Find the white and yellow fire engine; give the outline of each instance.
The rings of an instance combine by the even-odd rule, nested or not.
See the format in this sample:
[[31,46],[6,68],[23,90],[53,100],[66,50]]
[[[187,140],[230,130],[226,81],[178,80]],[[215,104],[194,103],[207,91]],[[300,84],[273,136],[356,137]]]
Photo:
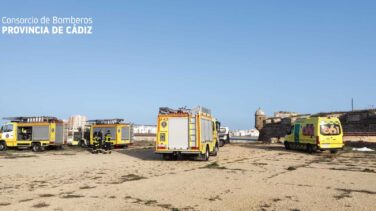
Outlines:
[[199,106],[199,107],[192,109],[181,108],[176,110],[165,107],[160,108],[158,117],[156,145],[155,152],[159,154],[162,154],[165,159],[170,159],[175,158],[181,155],[193,155],[202,159],[203,160],[208,160],[210,155],[215,156],[217,155],[219,148],[219,143],[218,132],[221,124],[213,117],[210,110]]
[[1,126],[0,151],[4,151],[8,148],[31,148],[33,152],[41,151],[48,146],[54,146],[61,147],[63,144],[63,121],[53,117],[42,116],[40,117],[19,117],[3,118],[6,120],[11,121]]

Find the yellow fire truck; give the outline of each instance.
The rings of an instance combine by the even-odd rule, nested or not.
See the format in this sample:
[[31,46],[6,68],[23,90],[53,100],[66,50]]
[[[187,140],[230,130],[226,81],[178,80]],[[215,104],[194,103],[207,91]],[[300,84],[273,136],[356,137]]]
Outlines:
[[52,146],[61,147],[63,144],[63,122],[55,117],[40,116],[42,117],[19,117],[3,118],[11,122],[4,124],[1,128],[0,147],[0,151],[5,151],[8,147],[23,148],[31,148],[35,152],[41,151],[45,149],[45,147]]
[[78,144],[82,146],[86,145],[91,146],[95,144],[95,142],[99,140],[104,141],[106,137],[110,137],[108,142],[110,142],[112,146],[119,147],[125,147],[133,142],[133,125],[129,123],[124,123],[122,119],[98,119],[96,120],[89,120],[88,123],[89,125],[85,127],[82,131],[82,138]]
[[155,153],[162,154],[164,159],[172,159],[182,155],[193,155],[207,161],[210,155],[215,156],[217,155],[219,148],[218,139],[218,132],[221,124],[212,116],[210,110],[200,106],[193,109],[189,109],[181,108],[176,110],[165,107],[160,108],[158,117],[157,130],[157,135]]

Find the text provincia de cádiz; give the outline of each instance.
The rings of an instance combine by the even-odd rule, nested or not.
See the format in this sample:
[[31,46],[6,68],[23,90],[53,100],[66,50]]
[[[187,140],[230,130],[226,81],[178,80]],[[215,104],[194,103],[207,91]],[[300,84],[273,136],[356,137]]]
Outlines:
[[[1,28],[3,34],[91,34],[93,33],[91,25],[88,25],[93,23],[92,18],[86,18],[64,17],[60,17],[54,16],[51,18],[45,16],[41,18],[30,17],[26,18],[16,18],[2,17],[1,21],[3,25]],[[48,24],[55,24],[49,27]]]
[[93,33],[92,28],[92,26],[78,26],[74,25],[72,26],[51,26],[50,28],[47,26],[2,26],[2,34],[91,34]]

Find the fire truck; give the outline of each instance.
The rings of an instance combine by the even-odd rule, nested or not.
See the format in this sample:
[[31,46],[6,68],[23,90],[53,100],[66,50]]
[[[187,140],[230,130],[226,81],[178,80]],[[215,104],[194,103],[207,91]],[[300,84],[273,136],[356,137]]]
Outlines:
[[63,121],[56,118],[56,117],[41,116],[39,117],[16,117],[4,118],[4,119],[10,121],[1,127],[0,147],[0,151],[8,150],[6,148],[31,148],[33,152],[38,152],[43,150],[49,146],[61,147],[63,144]]
[[176,110],[166,107],[160,107],[159,112],[157,126],[157,135],[155,152],[162,155],[164,159],[173,159],[183,155],[191,155],[199,158],[202,160],[209,160],[209,156],[216,156],[219,149],[219,143],[218,132],[221,124],[213,117],[210,110],[203,107],[199,106],[193,109],[180,108]]
[[125,147],[133,142],[133,125],[130,123],[124,123],[124,119],[98,119],[94,120],[88,120],[88,125],[81,129],[80,128],[81,135],[81,139],[77,145],[84,146],[90,146],[94,145],[96,140],[106,140],[106,135],[111,137],[109,141],[113,147]]

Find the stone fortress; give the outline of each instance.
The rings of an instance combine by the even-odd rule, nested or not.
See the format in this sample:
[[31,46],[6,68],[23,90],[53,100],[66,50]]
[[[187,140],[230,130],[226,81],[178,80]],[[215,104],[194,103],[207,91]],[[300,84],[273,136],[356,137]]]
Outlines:
[[267,117],[264,111],[259,108],[255,113],[255,128],[260,131],[260,134],[258,140],[267,143],[282,142],[284,141],[284,137],[291,126],[298,118],[303,118],[311,116],[323,116],[338,117],[340,120],[343,128],[344,138],[345,142],[360,142],[371,145],[376,144],[376,109],[370,109],[339,112],[323,112],[315,114],[301,114],[294,112],[279,111],[274,113],[273,117]]

